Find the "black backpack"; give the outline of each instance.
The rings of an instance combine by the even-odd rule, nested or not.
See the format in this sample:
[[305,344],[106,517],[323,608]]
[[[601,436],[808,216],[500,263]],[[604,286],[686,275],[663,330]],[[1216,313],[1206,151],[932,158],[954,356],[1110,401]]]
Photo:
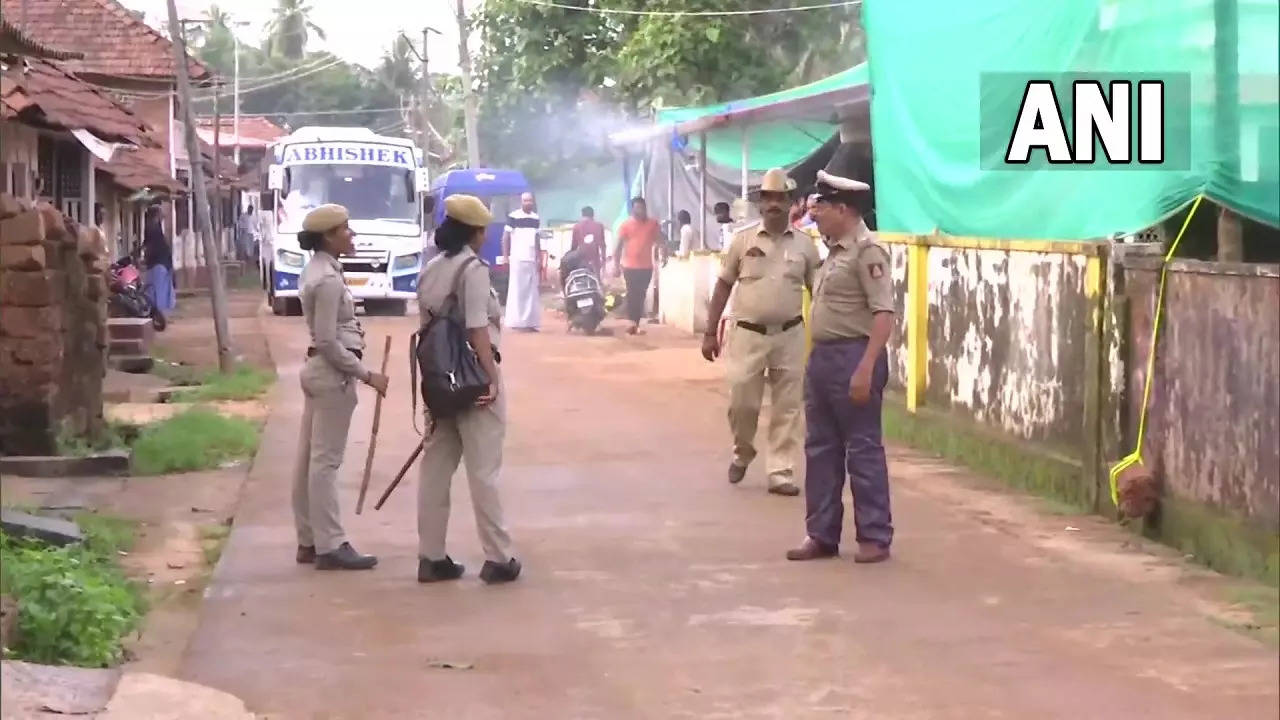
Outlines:
[[[458,304],[458,284],[463,273],[477,258],[473,256],[465,259],[455,272],[450,293],[439,313],[431,313],[422,328],[411,337],[411,380],[416,386],[418,371],[422,377],[420,389],[424,403],[431,417],[433,427],[436,420],[454,417],[462,411],[473,407],[478,399],[488,391],[491,380],[468,341],[466,327],[451,314]],[[413,404],[413,414],[416,421],[416,395]]]

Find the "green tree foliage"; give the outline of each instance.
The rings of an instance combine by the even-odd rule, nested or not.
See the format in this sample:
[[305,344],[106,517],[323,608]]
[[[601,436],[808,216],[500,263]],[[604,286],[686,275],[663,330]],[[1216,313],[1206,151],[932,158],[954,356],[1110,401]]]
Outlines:
[[[481,133],[486,162],[518,166],[537,172],[584,153],[599,154],[601,135],[634,118],[647,116],[654,108],[709,103],[770,92],[817,79],[865,60],[859,13],[855,6],[744,16],[639,16],[583,12],[533,5],[515,0],[488,0],[473,21],[484,41],[476,75],[481,96]],[[593,0],[592,7],[658,11],[700,11],[792,7],[815,4],[815,0],[621,0]]]
[[268,34],[264,48],[268,55],[277,56],[300,61],[304,56],[309,36],[313,34],[323,40],[326,36],[323,30],[310,19],[311,7],[303,0],[277,0],[277,5],[267,29]]
[[[379,73],[337,59],[327,52],[303,53],[297,57],[282,51],[276,54],[241,41],[239,45],[241,82],[241,112],[247,114],[265,114],[274,121],[291,128],[318,124],[355,125],[395,132],[399,113],[385,110],[397,106],[397,93],[384,82]],[[214,5],[205,13],[207,21],[196,40],[198,58],[214,69],[225,81],[219,95],[219,109],[224,116],[232,113],[231,82],[234,74],[236,45],[226,14]],[[324,36],[305,19],[310,7],[294,0],[281,0],[269,38],[276,38],[274,48],[281,48],[282,28],[300,21],[304,24],[303,37],[309,32]],[[201,91],[195,109],[199,115],[213,115],[212,91]],[[307,114],[330,110],[345,111],[340,115],[321,115]],[[368,114],[344,112],[369,108]]]

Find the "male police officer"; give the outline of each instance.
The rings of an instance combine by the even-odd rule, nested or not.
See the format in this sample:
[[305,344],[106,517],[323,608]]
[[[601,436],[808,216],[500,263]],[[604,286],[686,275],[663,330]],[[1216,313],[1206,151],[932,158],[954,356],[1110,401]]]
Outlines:
[[854,561],[865,564],[888,560],[893,533],[886,461],[882,443],[881,404],[888,373],[885,346],[893,325],[894,312],[889,274],[889,254],[864,223],[862,211],[870,190],[867,184],[819,171],[816,221],[831,250],[817,275],[812,308],[812,349],[809,356],[805,389],[806,433],[806,539],[801,546],[786,553],[789,560],[803,561],[836,556],[841,538],[843,508],[841,498],[846,471],[850,477],[858,547]]
[[740,483],[757,453],[754,444],[766,382],[771,387],[771,409],[768,424],[768,492],[791,497],[800,494],[793,475],[801,424],[802,377],[805,348],[802,308],[804,288],[811,287],[818,262],[817,250],[810,237],[789,227],[790,196],[796,185],[781,168],[773,168],[763,176],[757,203],[763,223],[746,227],[734,235],[724,255],[721,272],[709,307],[708,327],[701,352],[708,361],[714,361],[722,351],[716,331],[731,290],[734,294],[734,326],[729,343],[729,379],[731,387],[729,422],[734,444],[734,457],[728,473],[730,483]]

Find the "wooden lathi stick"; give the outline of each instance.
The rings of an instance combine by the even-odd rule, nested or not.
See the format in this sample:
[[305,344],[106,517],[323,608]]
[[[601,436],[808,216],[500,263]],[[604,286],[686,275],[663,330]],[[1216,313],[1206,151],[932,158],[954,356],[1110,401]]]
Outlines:
[[[380,418],[383,398],[383,394],[377,394],[375,401],[375,407],[369,446],[355,512],[361,514],[364,502],[370,481],[372,468],[380,422]],[[387,365],[390,354],[392,342],[391,336],[387,335],[385,339],[384,351],[380,373],[385,376],[387,372]]]
[[424,437],[401,468],[375,505],[375,510],[380,510],[391,494],[401,481],[412,465],[416,461],[423,451],[427,438]]

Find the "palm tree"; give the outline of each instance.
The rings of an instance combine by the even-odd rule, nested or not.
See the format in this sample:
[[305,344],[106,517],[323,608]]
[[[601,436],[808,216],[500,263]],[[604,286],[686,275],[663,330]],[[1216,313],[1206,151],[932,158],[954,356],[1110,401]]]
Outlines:
[[327,38],[323,30],[309,18],[313,8],[304,0],[277,0],[277,6],[267,29],[268,35],[265,49],[268,54],[296,60],[303,59],[310,33],[323,40]]

